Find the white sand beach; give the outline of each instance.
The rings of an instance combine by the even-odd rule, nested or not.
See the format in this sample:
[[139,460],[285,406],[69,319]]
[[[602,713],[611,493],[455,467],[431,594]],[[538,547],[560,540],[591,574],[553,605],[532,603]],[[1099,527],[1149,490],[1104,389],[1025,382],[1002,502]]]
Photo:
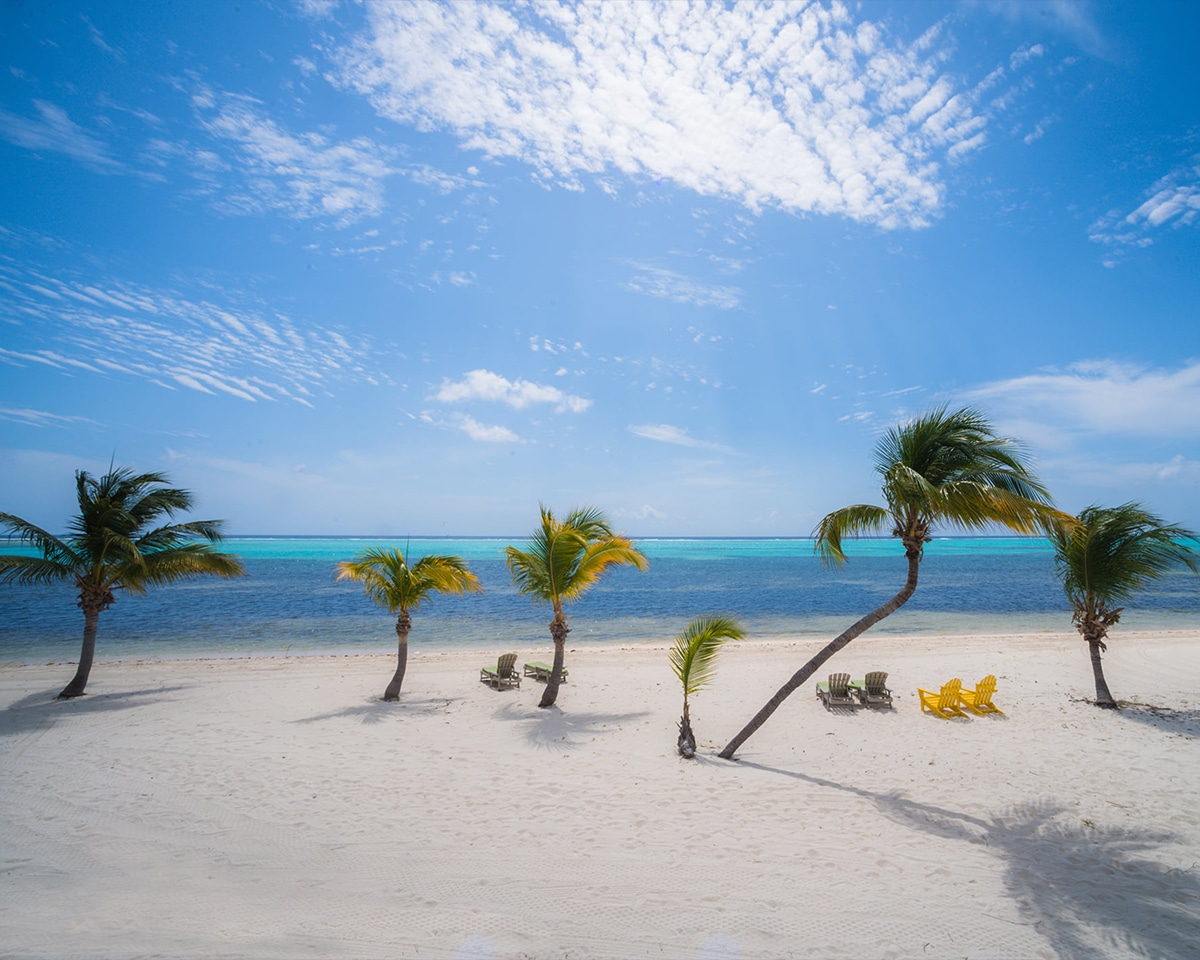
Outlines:
[[[53,702],[72,669],[64,664],[0,667],[0,861],[0,954],[12,957],[742,957],[1094,958],[1195,956],[1200,928],[1200,634],[1115,634],[1105,664],[1114,696],[1142,704],[1115,713],[1096,710],[1085,644],[1067,630],[1055,634],[949,638],[861,637],[827,666],[855,673],[886,668],[896,697],[895,710],[826,711],[807,688],[796,693],[730,763],[714,754],[820,644],[773,640],[727,644],[714,683],[691,701],[701,755],[689,762],[674,753],[682,697],[662,647],[577,647],[568,652],[569,678],[554,709],[538,710],[539,684],[498,692],[478,683],[479,668],[502,652],[412,652],[401,702],[378,701],[394,664],[390,655],[97,663],[86,698]],[[995,672],[1002,715],[945,721],[920,712],[915,691],[958,675],[967,684]],[[521,659],[548,660],[548,645],[517,651]]]

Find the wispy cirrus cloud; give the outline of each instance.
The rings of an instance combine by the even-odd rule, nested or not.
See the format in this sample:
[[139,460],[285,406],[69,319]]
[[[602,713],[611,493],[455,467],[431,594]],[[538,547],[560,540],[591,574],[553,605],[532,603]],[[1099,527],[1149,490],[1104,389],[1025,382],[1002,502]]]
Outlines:
[[387,379],[373,367],[371,345],[362,339],[328,328],[302,322],[231,293],[207,290],[200,297],[123,281],[90,281],[30,267],[0,263],[0,319],[10,324],[6,348],[0,348],[0,361],[17,366],[37,365],[73,374],[139,378],[173,390],[182,388],[210,395],[222,394],[251,402],[285,400],[309,406],[320,396],[331,394],[335,383]]
[[621,285],[632,292],[696,306],[714,306],[721,309],[735,309],[740,305],[742,291],[734,287],[700,283],[673,271],[642,263],[632,263],[632,267],[637,271],[634,277]]
[[1097,220],[1091,227],[1090,239],[1106,247],[1105,266],[1114,267],[1129,250],[1154,244],[1153,231],[1164,226],[1180,227],[1194,225],[1200,217],[1200,163],[1193,162],[1159,179],[1147,192],[1146,200],[1126,215],[1115,209]]
[[106,143],[74,123],[61,107],[43,100],[36,99],[32,101],[38,116],[23,116],[0,109],[0,135],[13,144],[34,151],[51,151],[65,154],[94,170],[104,173],[116,173],[123,169],[123,165],[113,158]]
[[844,216],[889,228],[925,226],[939,211],[943,194],[938,165],[983,146],[987,117],[978,105],[979,94],[942,69],[950,45],[937,26],[911,44],[901,44],[874,22],[856,22],[843,5],[742,3],[497,4],[399,2],[367,6],[369,33],[340,52],[339,82],[368,96],[380,115],[425,130],[449,130],[470,150],[529,163],[542,180],[579,189],[581,176],[619,174],[667,179],[703,195],[729,197],[756,211],[765,207]]
[[559,412],[581,413],[593,405],[591,400],[566,393],[555,387],[521,379],[511,381],[500,375],[485,369],[477,369],[469,372],[459,381],[446,380],[433,392],[433,398],[443,403],[458,403],[472,401],[499,402],[515,409],[521,409],[534,404],[550,404]]
[[0,419],[28,426],[41,428],[48,427],[63,427],[83,423],[96,423],[96,421],[80,416],[62,415],[29,408],[0,406]]
[[629,425],[627,429],[636,436],[658,442],[687,447],[710,450],[726,453],[734,453],[733,449],[718,443],[701,440],[690,435],[686,429],[666,424],[645,424],[643,425]]

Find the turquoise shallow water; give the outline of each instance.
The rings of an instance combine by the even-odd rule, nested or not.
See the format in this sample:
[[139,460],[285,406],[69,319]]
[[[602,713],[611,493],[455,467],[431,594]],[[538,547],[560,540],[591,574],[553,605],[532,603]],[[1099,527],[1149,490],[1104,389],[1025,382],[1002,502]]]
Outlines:
[[[123,596],[101,616],[98,658],[233,656],[335,652],[390,652],[394,646],[393,618],[369,602],[358,584],[334,582],[334,565],[370,545],[406,547],[412,557],[432,553],[460,555],[484,582],[483,596],[434,597],[414,612],[413,647],[437,648],[548,645],[549,610],[516,593],[509,580],[502,550],[519,539],[262,538],[227,539],[223,548],[241,557],[249,575],[234,581],[200,580],[154,590],[141,597]],[[807,539],[650,539],[637,542],[650,561],[649,571],[615,570],[570,608],[572,644],[668,641],[695,615],[721,612],[738,617],[751,637],[831,637],[900,589],[907,570],[901,547],[893,540],[863,540],[850,545],[848,565],[837,571],[823,568]],[[1071,631],[1065,600],[1055,578],[1052,549],[1044,541],[1022,538],[945,538],[928,544],[917,593],[905,607],[872,629],[869,635]],[[0,662],[25,662],[75,659],[83,621],[68,585],[32,588],[0,586]],[[1179,572],[1156,585],[1134,604],[1121,625],[1130,629],[1194,629],[1200,626],[1200,577]]]

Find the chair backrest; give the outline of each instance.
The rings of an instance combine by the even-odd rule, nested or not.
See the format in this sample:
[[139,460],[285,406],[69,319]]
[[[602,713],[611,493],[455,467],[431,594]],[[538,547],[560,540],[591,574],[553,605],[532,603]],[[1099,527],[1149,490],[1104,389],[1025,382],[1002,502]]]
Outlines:
[[850,679],[850,674],[846,673],[834,673],[829,675],[828,681],[830,693],[836,696],[848,696],[848,687]]
[[887,672],[881,671],[866,672],[864,683],[868,695],[873,695],[877,696],[882,694],[886,686]]
[[939,700],[939,708],[944,709],[950,707],[956,707],[959,697],[959,692],[961,688],[961,679],[955,678],[942,685]]
[[990,705],[992,695],[994,694],[996,686],[996,679],[994,675],[989,675],[978,682],[975,691],[975,701],[976,705]]
[[514,672],[517,656],[516,652],[502,655],[498,658],[497,673],[500,677],[505,678],[511,676]]

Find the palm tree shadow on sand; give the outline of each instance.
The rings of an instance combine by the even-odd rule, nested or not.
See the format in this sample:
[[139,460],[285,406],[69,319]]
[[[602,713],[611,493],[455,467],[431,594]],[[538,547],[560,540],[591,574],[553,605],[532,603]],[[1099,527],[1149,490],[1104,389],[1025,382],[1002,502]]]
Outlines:
[[398,701],[386,701],[377,697],[373,697],[360,704],[291,721],[295,723],[310,723],[338,718],[357,718],[364,724],[375,724],[409,715],[427,715],[441,713],[449,713],[452,706],[458,698],[437,697],[433,698],[413,698],[402,694]]
[[1003,884],[1023,917],[1048,940],[1058,957],[1069,960],[1135,956],[1182,960],[1196,956],[1197,933],[1200,929],[1200,859],[1183,868],[1170,868],[1152,858],[1155,850],[1178,841],[1174,835],[1137,828],[1106,827],[1084,820],[1074,824],[1060,819],[1068,808],[1052,799],[1024,805],[984,818],[906,799],[897,793],[880,793],[742,760],[740,764],[787,776],[820,786],[842,790],[872,801],[886,817],[902,825],[942,838],[983,846],[1004,864]]
[[0,714],[0,736],[23,734],[49,727],[60,719],[131,709],[189,688],[183,685],[175,685],[133,690],[108,692],[65,700],[55,700],[55,690],[44,690],[29,694],[9,704]]
[[556,707],[541,709],[532,714],[525,712],[507,703],[495,712],[497,719],[519,723],[528,742],[537,747],[547,750],[561,751],[583,747],[600,736],[616,732],[625,724],[634,722],[650,715],[648,711],[624,713],[566,713]]

